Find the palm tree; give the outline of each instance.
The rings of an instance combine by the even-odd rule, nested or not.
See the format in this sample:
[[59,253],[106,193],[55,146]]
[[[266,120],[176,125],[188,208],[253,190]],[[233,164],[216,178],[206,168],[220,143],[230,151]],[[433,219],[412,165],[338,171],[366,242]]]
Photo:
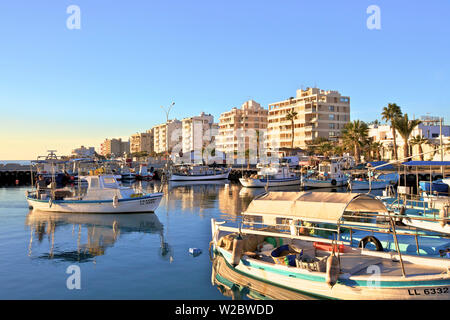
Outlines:
[[411,145],[417,145],[418,147],[418,152],[420,156],[420,160],[423,161],[424,159],[423,151],[422,146],[424,144],[429,144],[429,140],[426,138],[420,135],[416,135],[418,136],[413,137],[410,142]]
[[353,145],[355,160],[356,162],[360,162],[361,149],[367,139],[368,135],[368,127],[366,123],[359,120],[355,120],[346,124],[342,130],[342,136],[345,143],[349,145]]
[[403,114],[405,115],[399,117],[394,120],[394,124],[397,130],[402,137],[404,141],[403,152],[404,150],[404,158],[407,158],[409,155],[409,146],[408,141],[411,134],[415,127],[421,123],[421,121],[416,119],[417,120],[409,120],[407,114]]
[[376,160],[379,161],[381,157],[381,153],[380,151],[382,147],[382,143],[380,142],[375,142],[371,139],[368,139],[365,144],[367,153],[368,155],[368,161]]
[[318,146],[317,147],[317,153],[320,154],[325,155],[323,156],[328,157],[332,155],[333,155],[333,150],[334,152],[333,146],[334,145],[329,142],[327,141],[328,142],[323,142]]
[[291,110],[287,112],[286,116],[286,120],[291,121],[291,127],[292,131],[291,138],[292,136],[291,145],[291,149],[295,148],[294,147],[294,121],[296,118],[298,114],[298,113],[293,110],[295,109],[291,109]]
[[260,143],[262,135],[263,135],[261,131],[259,130],[255,130],[256,138],[257,141],[256,142],[257,146],[255,147],[257,147],[256,152],[257,154],[256,155],[258,160],[256,161],[259,161],[260,156],[259,152],[260,154]]
[[398,158],[396,140],[396,128],[394,123],[396,118],[402,116],[402,112],[400,107],[394,103],[389,103],[388,106],[383,108],[382,117],[383,120],[392,122],[391,123],[393,139],[393,146],[394,156],[395,160],[398,160]]

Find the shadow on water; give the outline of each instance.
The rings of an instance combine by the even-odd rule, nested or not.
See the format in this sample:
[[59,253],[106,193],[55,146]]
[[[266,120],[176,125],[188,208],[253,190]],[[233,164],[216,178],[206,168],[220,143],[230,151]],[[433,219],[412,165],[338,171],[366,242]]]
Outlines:
[[[41,259],[50,259],[62,261],[77,262],[83,262],[92,261],[95,257],[100,256],[105,254],[108,247],[112,247],[121,236],[129,233],[158,234],[160,237],[160,253],[163,258],[171,251],[170,246],[164,241],[164,228],[157,216],[153,213],[127,214],[75,214],[48,212],[44,212],[31,210],[27,216],[25,223],[30,229],[30,237],[28,251],[30,257],[33,253],[33,242],[37,241],[41,244],[46,236],[48,238],[49,252],[41,254],[36,258]],[[67,241],[60,245],[55,239],[60,229],[60,237]],[[70,245],[68,249],[67,239],[68,233],[66,229],[72,227],[72,231],[68,241]],[[82,234],[87,235],[87,239],[84,243],[82,239]]]
[[213,260],[212,264],[211,283],[218,289],[220,293],[227,297],[230,297],[234,300],[246,300],[250,299],[255,300],[315,300],[314,298],[297,292],[272,285],[266,282],[254,279],[237,272],[231,267],[221,255],[216,255]]

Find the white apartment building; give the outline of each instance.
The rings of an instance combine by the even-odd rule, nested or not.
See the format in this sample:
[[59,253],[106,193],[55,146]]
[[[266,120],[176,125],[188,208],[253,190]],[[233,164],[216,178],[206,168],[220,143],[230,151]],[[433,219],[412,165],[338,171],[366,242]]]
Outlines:
[[[422,123],[415,128],[411,134],[408,143],[409,143],[413,137],[420,136],[428,139],[428,143],[421,146],[423,152],[427,152],[432,151],[439,147],[441,140],[441,132],[442,134],[442,141],[443,145],[450,143],[450,125],[444,125],[440,126],[439,118],[435,117],[426,117],[421,117]],[[380,153],[383,159],[388,160],[393,160],[394,156],[393,139],[392,128],[390,124],[374,125],[369,125],[369,137],[375,142],[379,142],[383,145]],[[398,157],[403,158],[403,147],[405,142],[400,134],[396,130],[396,141]],[[438,157],[433,152],[424,156],[424,159],[429,160],[440,160],[440,156]],[[412,154],[419,154],[419,146],[410,144],[412,150]],[[413,159],[415,160],[419,160],[419,156]]]
[[176,119],[172,119],[165,123],[152,127],[151,129],[153,132],[153,144],[154,152],[159,153],[164,153],[168,151],[174,152],[178,152],[182,150],[182,122]]
[[[347,96],[343,96],[337,91],[328,91],[317,88],[307,88],[306,90],[300,89],[296,91],[296,96],[285,100],[269,104],[266,147],[272,150],[276,150],[280,148],[305,148],[308,142],[312,141],[316,138],[321,137],[331,140],[337,140],[343,127],[350,121],[350,98]],[[292,147],[292,122],[286,119],[286,114],[291,111],[298,113],[294,121],[294,138]]]
[[93,147],[86,147],[82,146],[79,148],[73,149],[72,151],[72,155],[78,157],[94,157],[95,155],[95,148]]
[[215,136],[218,132],[216,131],[218,127],[217,124],[214,124],[214,117],[210,114],[205,114],[203,111],[199,116],[195,116],[182,119],[182,153],[188,153],[192,151],[202,151],[202,148],[206,147],[211,144]]

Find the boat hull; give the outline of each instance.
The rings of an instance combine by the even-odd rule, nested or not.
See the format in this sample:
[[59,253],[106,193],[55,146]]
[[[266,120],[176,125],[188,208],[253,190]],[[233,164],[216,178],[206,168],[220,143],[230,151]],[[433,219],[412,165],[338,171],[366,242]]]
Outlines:
[[[448,192],[449,185],[445,184],[447,183],[439,182],[435,182],[437,181],[433,182],[432,181],[431,192],[446,193]],[[419,183],[420,187],[423,191],[430,192],[430,182],[426,181],[420,181]]]
[[239,180],[242,185],[243,186],[248,188],[269,187],[278,187],[283,186],[300,185],[301,183],[301,178],[299,177],[294,177],[296,178],[278,179],[268,179],[270,180],[264,179],[240,178]]
[[384,189],[389,185],[390,185],[389,181],[372,181],[370,187],[368,181],[352,181],[349,183],[351,190],[359,190],[380,189]]
[[[347,180],[342,180],[338,179],[327,180],[307,179],[304,179],[303,181],[303,185],[304,187],[317,188],[326,188],[339,187],[346,186],[347,184]],[[333,180],[336,182],[334,183],[333,184]]]
[[136,175],[136,180],[144,180],[149,181],[153,179],[153,175]]
[[220,174],[212,175],[184,175],[172,174],[169,180],[170,181],[192,181],[213,180],[217,180],[228,179],[229,174],[229,170],[228,172]]
[[155,193],[146,196],[127,199],[118,199],[118,201],[115,205],[113,200],[91,200],[87,201],[79,200],[56,200],[52,201],[46,200],[39,200],[31,197],[27,197],[27,201],[29,206],[36,210],[50,212],[82,213],[127,213],[150,212],[154,212],[158,207],[164,193]]
[[431,281],[425,279],[421,280],[411,280],[407,278],[383,281],[382,279],[374,286],[371,281],[361,279],[366,277],[356,276],[340,277],[337,283],[331,288],[326,282],[325,273],[311,272],[297,268],[270,264],[269,263],[243,257],[240,262],[236,267],[232,268],[232,253],[220,247],[215,246],[215,252],[223,256],[230,268],[245,275],[267,283],[301,293],[324,299],[369,300],[434,300],[432,299],[446,300],[450,299],[450,280],[446,275],[442,275],[442,279]]
[[405,225],[409,226],[428,231],[432,231],[442,233],[449,235],[450,235],[450,225],[448,224],[442,225],[438,222],[429,221],[412,219],[408,219],[408,217],[402,219],[402,221]]

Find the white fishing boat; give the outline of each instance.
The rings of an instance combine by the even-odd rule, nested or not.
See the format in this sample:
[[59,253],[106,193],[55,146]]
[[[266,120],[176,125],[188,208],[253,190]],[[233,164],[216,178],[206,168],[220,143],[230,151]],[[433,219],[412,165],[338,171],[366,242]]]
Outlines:
[[121,169],[121,174],[122,180],[135,180],[136,178],[136,173],[131,171],[131,169],[127,166],[123,166]]
[[56,189],[52,186],[49,188],[27,192],[26,198],[29,206],[36,210],[53,212],[92,213],[121,213],[154,212],[159,205],[164,193],[150,193],[136,192],[133,188],[120,186],[116,179],[111,175],[95,175],[91,176],[81,176],[80,179],[86,181],[84,188],[80,183],[77,190],[68,188]]
[[190,181],[213,180],[217,180],[228,179],[229,174],[231,170],[228,168],[214,168],[204,165],[184,164],[180,165],[174,166],[170,175],[169,181]]
[[145,164],[140,164],[139,172],[140,173],[136,174],[136,179],[139,180],[152,180],[154,177],[154,172],[148,171],[147,166],[147,164],[143,163]]
[[321,188],[338,187],[347,185],[347,176],[342,172],[341,161],[338,159],[333,159],[329,161],[324,161],[319,164],[318,176],[304,179],[302,184],[304,187],[315,188]]
[[416,198],[408,199],[386,195],[379,198],[386,204],[386,206],[398,215],[398,220],[404,224],[418,229],[436,232],[448,235],[450,235],[450,197],[442,197],[434,199],[429,197],[425,198]]
[[[402,254],[399,250],[395,225],[382,201],[367,194],[346,193],[300,192],[270,192],[253,200],[242,215],[243,221],[238,227],[229,225],[224,221],[211,220],[212,232],[211,244],[215,254],[222,256],[230,269],[251,278],[295,292],[313,297],[335,299],[392,300],[415,299],[450,299],[450,259]],[[398,251],[372,251],[364,246],[356,248],[341,238],[341,228],[361,228],[365,223],[354,221],[359,217],[381,214],[389,218],[390,225],[379,231],[392,233]],[[327,230],[335,235],[330,239],[310,235],[310,229]]]
[[257,174],[253,176],[240,178],[239,180],[242,186],[249,188],[262,187],[277,187],[297,185],[301,185],[301,177],[296,175],[294,172],[290,171],[289,165],[277,164],[269,164],[271,165],[261,166],[260,167]]
[[379,189],[384,189],[391,184],[390,183],[390,182],[386,180],[379,180],[371,179],[370,181],[365,179],[353,179],[355,180],[350,180],[348,183],[350,190],[354,191],[357,190],[367,190],[372,189],[370,190]]

